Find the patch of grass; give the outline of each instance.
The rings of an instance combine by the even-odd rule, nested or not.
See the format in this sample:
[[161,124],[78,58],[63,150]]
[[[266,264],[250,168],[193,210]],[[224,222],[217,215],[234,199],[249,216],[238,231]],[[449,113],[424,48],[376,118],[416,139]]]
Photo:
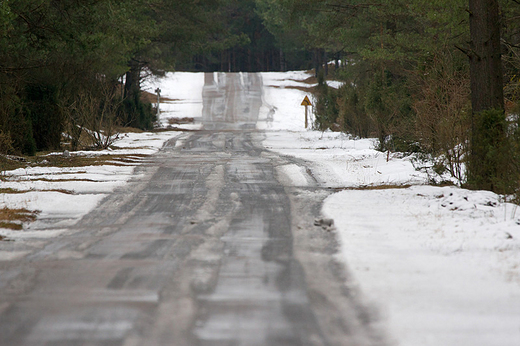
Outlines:
[[192,117],[185,117],[183,118],[168,118],[168,124],[172,125],[181,124],[189,124],[194,122],[194,118]]
[[14,194],[23,193],[26,191],[22,191],[10,188],[0,188],[0,194]]
[[[157,101],[157,96],[156,94],[145,91],[141,91],[141,99],[142,101],[147,103],[151,103],[155,104]],[[167,102],[179,101],[179,99],[173,99],[161,96],[160,99],[160,103],[169,101]]]
[[[99,180],[98,180],[82,178],[59,179],[39,178],[33,178],[35,179],[25,180],[23,181],[28,181],[32,182],[36,181],[49,182],[103,182]],[[66,172],[62,174],[70,174]],[[0,193],[2,193],[2,189],[0,189]],[[54,175],[58,173],[53,173]]]
[[359,190],[377,190],[396,189],[406,189],[412,186],[413,185],[406,185],[388,184],[383,184],[379,185],[369,185],[357,187],[354,189]]
[[[123,161],[131,157],[147,157],[147,155],[138,155],[134,154],[130,155],[104,155],[82,156],[76,155],[78,156],[72,154],[70,157],[64,157],[60,155],[54,155],[44,156],[47,161],[46,166],[61,167],[74,167],[95,166],[99,166],[107,164],[107,161],[114,161],[118,160]],[[112,165],[114,163],[109,163]]]
[[[0,155],[0,171],[14,170],[15,169],[26,167],[26,163],[16,160],[10,159],[4,155]],[[0,178],[1,180],[1,175]]]
[[40,212],[38,211],[31,211],[24,208],[19,209],[15,209],[3,208],[4,209],[0,209],[0,220],[4,220],[13,221],[15,220],[25,222],[32,221],[36,220],[37,216]]
[[23,225],[21,224],[9,222],[0,221],[0,228],[9,229],[18,231],[23,229]]
[[4,208],[0,210],[0,228],[5,228],[15,230],[23,230],[22,222],[31,222],[36,220],[37,216],[40,212],[38,211],[32,211],[25,209],[12,209]]
[[[131,154],[111,155],[105,154],[97,156],[93,150],[93,155],[74,155],[73,151],[69,157],[58,154],[48,155],[52,152],[40,152],[37,156],[31,157],[11,157],[4,155],[0,155],[0,181],[13,181],[13,176],[2,174],[3,171],[11,171],[19,168],[38,167],[55,167],[62,168],[94,166],[110,165],[115,166],[128,166],[124,163],[133,163],[138,164],[137,160],[146,158],[150,156],[145,154]],[[22,193],[28,191],[19,191],[11,189],[0,189],[0,193]],[[63,181],[90,181],[81,179],[64,179]],[[57,192],[70,193],[70,191],[60,190],[56,190]],[[68,174],[71,172],[59,172],[52,174]],[[78,171],[73,174],[87,173],[85,171]],[[46,181],[42,178],[37,180]],[[47,180],[57,182],[58,180]],[[118,160],[122,164],[117,164]]]
[[117,130],[117,132],[122,133],[142,133],[145,131],[143,130],[138,128],[130,127],[118,127]]
[[378,185],[366,185],[355,187],[336,188],[332,188],[332,190],[338,191],[353,190],[377,190],[398,189],[406,189],[412,186],[412,185],[407,184],[403,185],[391,184],[382,184]]
[[62,189],[52,189],[44,190],[40,189],[22,190],[17,190],[10,188],[0,188],[0,194],[20,194],[30,192],[57,192],[71,195],[75,194],[74,191]]

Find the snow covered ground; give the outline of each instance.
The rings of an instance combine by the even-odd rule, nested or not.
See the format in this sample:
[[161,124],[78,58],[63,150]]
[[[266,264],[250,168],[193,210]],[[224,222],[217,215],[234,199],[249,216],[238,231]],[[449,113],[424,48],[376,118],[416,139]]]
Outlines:
[[[117,149],[96,151],[79,151],[70,153],[71,156],[93,157],[110,156],[102,165],[91,165],[75,167],[54,167],[48,164],[1,172],[0,189],[10,189],[10,193],[0,193],[0,209],[26,209],[30,211],[39,211],[38,220],[54,220],[49,224],[42,222],[24,224],[24,232],[0,228],[0,236],[13,241],[52,237],[60,235],[67,227],[73,225],[82,217],[94,208],[99,202],[116,188],[124,186],[129,179],[137,177],[134,173],[134,168],[146,160],[147,156],[157,152],[167,140],[183,133],[177,131],[152,133],[131,133],[123,134],[119,140],[115,142]],[[10,256],[6,253],[0,253],[0,260],[5,259],[3,255]],[[63,153],[53,153],[49,155],[63,155]]]
[[[434,187],[425,185],[428,176],[415,170],[410,159],[394,153],[387,163],[387,155],[374,150],[374,141],[369,139],[355,139],[343,134],[328,132],[323,133],[304,129],[304,110],[300,104],[306,93],[288,86],[306,86],[295,81],[308,78],[303,72],[289,73],[290,82],[285,81],[282,74],[264,74],[266,108],[264,114],[273,107],[277,108],[274,119],[261,124],[261,128],[268,129],[264,145],[271,150],[308,161],[313,175],[320,185],[346,189],[327,198],[322,211],[325,217],[334,219],[341,248],[338,258],[346,264],[352,278],[348,284],[360,292],[364,303],[378,311],[381,319],[393,344],[403,346],[459,346],[520,345],[520,213],[515,205],[504,203],[499,195],[484,191],[470,191],[454,187]],[[297,187],[308,184],[301,169],[292,165],[283,169]],[[378,185],[414,185],[408,188],[372,189]]]
[[[334,219],[341,248],[338,259],[345,262],[352,277],[348,284],[361,292],[363,302],[379,311],[382,323],[396,346],[437,346],[520,345],[520,227],[517,223],[520,213],[514,205],[503,202],[499,196],[489,192],[469,191],[454,187],[433,187],[425,185],[428,177],[414,169],[410,159],[394,153],[387,162],[387,154],[375,151],[372,139],[354,139],[344,134],[304,130],[304,108],[300,105],[304,97],[312,95],[303,91],[309,85],[302,82],[310,76],[304,72],[262,73],[265,90],[258,128],[266,132],[265,147],[278,153],[307,160],[314,179],[322,186],[346,189],[327,197],[323,207],[323,215]],[[162,146],[164,142],[181,132],[129,134],[114,144],[120,149],[100,152],[79,152],[72,155],[114,155],[114,159],[101,166],[62,168],[45,166],[22,169],[2,173],[1,188],[10,188],[23,193],[1,193],[0,208],[24,208],[41,211],[39,218],[63,218],[59,227],[42,231],[33,229],[28,223],[23,231],[0,230],[0,235],[16,240],[59,236],[67,226],[71,225],[97,205],[113,189],[123,186],[132,176],[134,168]],[[203,74],[169,73],[165,78],[148,81],[145,85],[149,92],[161,87],[161,95],[170,99],[161,104],[161,124],[168,126],[168,118],[201,117]],[[295,164],[281,168],[295,186],[309,185],[305,170]],[[388,189],[373,189],[380,184],[413,187]],[[200,125],[184,125],[186,129],[197,129]],[[7,260],[8,254],[0,254],[0,259]],[[119,155],[128,155],[124,161]]]
[[[161,89],[160,97],[165,99],[161,101],[159,108],[161,115],[159,121],[162,127],[168,127],[170,118],[177,118],[192,117],[196,119],[201,117],[202,113],[202,89],[204,85],[204,73],[176,72],[169,72],[163,77],[151,77],[145,80],[142,86],[143,90],[154,93],[157,88]],[[190,125],[183,125],[182,128],[189,129],[196,129],[200,128],[200,124],[195,123]]]

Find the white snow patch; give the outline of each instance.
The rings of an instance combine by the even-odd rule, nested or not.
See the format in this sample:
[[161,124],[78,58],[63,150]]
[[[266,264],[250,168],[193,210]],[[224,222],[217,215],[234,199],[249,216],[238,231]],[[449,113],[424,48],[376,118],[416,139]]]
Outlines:
[[[145,80],[142,86],[144,90],[154,93],[157,88],[161,88],[161,96],[169,99],[160,103],[160,112],[159,123],[164,127],[168,127],[168,118],[183,118],[188,117],[197,119],[201,117],[202,113],[202,91],[204,84],[204,73],[178,72],[170,72],[161,78],[155,78],[151,77]],[[185,124],[181,125],[175,125],[175,127],[188,130],[199,129],[201,124]]]
[[285,165],[277,167],[279,174],[283,177],[287,177],[291,180],[288,182],[284,182],[284,185],[290,185],[304,187],[310,185],[304,167],[299,166],[295,164],[291,164],[289,165]]
[[520,248],[520,228],[511,216],[516,206],[499,202],[495,194],[482,191],[469,191],[452,187],[415,186],[407,189],[398,189],[363,191],[346,191],[335,194],[327,199],[323,208],[324,215],[334,219],[342,245],[341,255],[362,292],[366,301],[379,307],[388,321],[389,328],[398,344],[404,346],[425,345],[520,345],[520,259],[518,255]]

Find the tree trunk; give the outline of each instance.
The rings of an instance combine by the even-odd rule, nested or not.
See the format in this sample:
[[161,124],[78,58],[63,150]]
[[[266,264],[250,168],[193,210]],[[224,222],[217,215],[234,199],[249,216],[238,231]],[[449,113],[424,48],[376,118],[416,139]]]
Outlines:
[[328,61],[328,54],[326,50],[323,50],[324,69],[325,76],[328,76],[329,72]]
[[503,78],[501,60],[500,33],[500,24],[498,0],[469,0],[470,18],[470,33],[471,37],[469,58],[470,64],[471,101],[472,105],[470,155],[467,167],[468,186],[475,189],[497,190],[500,185],[500,173],[508,163],[497,158],[502,157],[507,157],[511,154],[503,152],[505,147],[502,143],[506,137],[504,110],[503,85]]
[[501,60],[500,35],[500,20],[499,15],[498,0],[469,0],[470,16],[470,28],[471,40],[470,67],[471,97],[473,112],[477,113],[484,110],[495,109],[504,109],[503,90],[503,80]]
[[124,99],[133,99],[139,94],[140,86],[140,67],[137,61],[132,60],[129,64],[129,70],[126,74],[126,79],[124,89]]
[[248,72],[253,72],[252,63],[252,53],[250,48],[248,48],[247,58],[248,60]]
[[315,69],[315,77],[318,78],[320,71],[321,67],[320,50],[318,49],[314,49],[313,54],[314,52],[313,57]]
[[279,48],[280,65],[280,70],[281,72],[285,72],[284,60],[284,56],[282,48]]

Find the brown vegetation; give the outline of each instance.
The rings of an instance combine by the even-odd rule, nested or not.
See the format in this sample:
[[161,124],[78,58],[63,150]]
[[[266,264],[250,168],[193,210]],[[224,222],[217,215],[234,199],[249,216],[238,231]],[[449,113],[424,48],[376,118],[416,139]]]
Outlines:
[[36,220],[39,211],[30,211],[26,209],[12,209],[4,208],[0,210],[0,228],[5,228],[13,230],[23,230],[23,222],[31,222]]

